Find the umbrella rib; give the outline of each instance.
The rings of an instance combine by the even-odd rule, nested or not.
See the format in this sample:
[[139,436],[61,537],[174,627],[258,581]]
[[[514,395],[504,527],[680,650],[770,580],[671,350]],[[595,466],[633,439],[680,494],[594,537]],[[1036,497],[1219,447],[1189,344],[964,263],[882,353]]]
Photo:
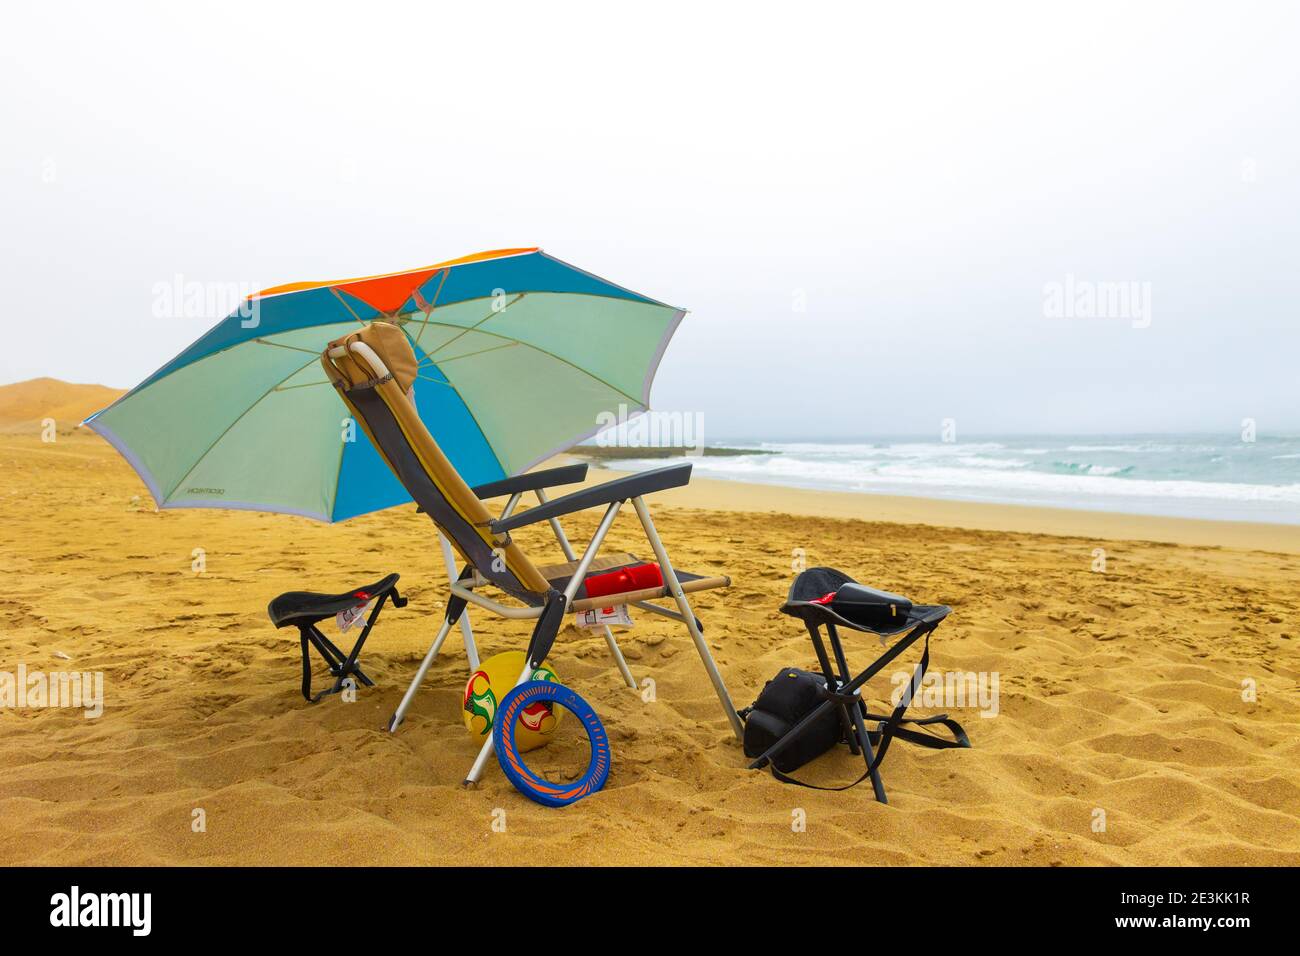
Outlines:
[[[332,524],[333,522],[341,480],[341,472],[348,442],[344,440],[339,440],[340,449],[336,471],[335,482],[333,488],[333,498],[330,502],[328,516]],[[353,434],[352,439],[355,443],[355,431],[357,424],[349,409],[349,418],[353,423]]]
[[420,330],[415,337],[415,343],[418,347],[420,343],[420,339],[428,322],[429,317],[435,308],[444,283],[451,268],[444,268],[437,288],[427,310],[424,310],[424,320]]
[[277,347],[277,349],[287,349],[297,352],[304,352],[309,355],[317,355],[321,353],[310,349],[305,349],[301,346],[291,345],[286,345],[282,342],[273,342],[268,338],[256,338],[252,339],[253,345],[272,345]]
[[338,290],[337,288],[331,287],[330,290],[333,294],[358,323],[364,326],[366,324],[356,313]]
[[[417,360],[417,368],[416,377],[428,381],[449,387],[459,399],[461,404],[479,432],[485,446],[491,454],[504,475],[508,473],[501,456],[491,442],[474,412],[457,387],[449,379],[442,381],[418,375],[419,364],[428,359],[435,368],[426,352],[424,360]],[[402,327],[403,332],[411,342],[413,350],[418,347],[418,343],[413,340],[406,328]]]
[[[467,327],[452,324],[428,321],[433,308],[426,315],[421,331],[429,325],[433,325],[460,330],[460,334],[438,347],[443,349],[464,335],[472,331],[504,340],[506,344],[454,357],[443,361],[450,361],[459,358],[465,358],[488,351],[493,351],[512,345],[521,345],[535,350],[585,375],[638,406],[642,405],[641,400],[630,395],[599,376],[564,358],[534,344],[512,337],[481,329],[480,326],[494,316],[500,314],[524,297],[525,293],[519,293],[517,297],[501,310],[492,312],[473,326]],[[278,383],[269,388],[242,412],[207,446],[190,467],[167,492],[163,500],[167,501],[176,490],[189,476],[220,441],[258,404],[273,392],[287,390],[282,387],[284,382],[306,368],[318,359],[318,353],[312,352],[312,360],[295,369]],[[331,290],[340,302],[359,323],[365,325],[335,288]],[[306,353],[306,350],[271,342],[260,338],[253,340],[258,344],[274,345]],[[477,420],[462,394],[461,400],[477,425]],[[449,381],[440,383],[450,387],[460,396],[459,389]],[[431,354],[426,352],[425,359],[433,365],[437,365]],[[294,388],[327,383],[306,383],[302,386],[288,386]],[[500,463],[499,457],[488,441],[488,446]],[[480,432],[487,441],[480,425]],[[339,459],[341,468],[342,452]],[[433,379],[424,379],[430,381],[438,381]]]
[[[155,382],[201,361],[205,361],[248,344],[279,344],[255,337],[234,341],[201,355],[173,368],[166,366],[158,371],[166,371],[165,375],[159,376],[157,372],[122,396],[102,411],[106,411],[135,394],[143,384],[151,385]],[[316,321],[312,323],[286,328],[274,334],[282,334],[314,328],[324,325],[332,325],[340,323]],[[587,292],[566,292],[565,295],[582,296],[596,298],[610,298],[610,296]],[[368,324],[365,320],[360,319],[352,309],[336,294],[353,319],[364,326]],[[394,321],[416,323],[415,319],[406,317],[415,313],[405,313],[401,315],[392,317]],[[429,322],[426,324],[461,329],[465,326],[446,323]],[[485,296],[479,296],[469,299],[458,300],[451,305],[459,305]],[[647,300],[649,304],[660,305],[652,300]],[[422,327],[427,323],[421,322]]]
[[449,362],[475,356],[502,349],[514,347],[521,344],[517,339],[512,341],[471,352],[439,359],[436,364],[440,366]]
[[[508,343],[516,344],[533,349],[557,361],[567,365],[594,380],[627,399],[635,405],[640,406],[644,404],[641,399],[628,395],[625,391],[578,365],[535,344],[512,337],[477,328],[463,330],[467,332],[471,331],[501,339]],[[449,328],[463,328],[465,327],[444,323],[429,323]],[[426,353],[426,358],[433,362],[431,353]]]
[[477,429],[485,445],[501,469],[503,473],[507,473],[500,455],[490,441],[469,404],[456,386],[448,380],[440,380],[421,375],[417,371],[416,378],[449,388],[459,399],[462,405]]
[[164,495],[163,502],[168,501],[178,488],[213,449],[252,409],[274,391],[281,384],[311,365],[316,358],[295,369],[277,383],[269,388],[253,402],[248,405],[203,451],[194,461],[190,467]]
[[[429,357],[435,355],[471,331],[478,331],[481,325],[495,316],[503,313],[507,309],[522,299],[526,293],[520,292],[513,300],[505,305],[499,310],[494,309],[472,326],[445,325],[448,327],[461,329],[460,333],[435,348],[432,353],[426,352]],[[431,323],[427,322],[428,315],[426,315],[426,325]],[[442,323],[434,323],[432,324],[446,325]]]
[[327,379],[316,382],[311,382],[294,385],[287,385],[280,384],[273,387],[272,391],[284,391],[309,387],[318,387],[324,385],[332,385],[332,383]]

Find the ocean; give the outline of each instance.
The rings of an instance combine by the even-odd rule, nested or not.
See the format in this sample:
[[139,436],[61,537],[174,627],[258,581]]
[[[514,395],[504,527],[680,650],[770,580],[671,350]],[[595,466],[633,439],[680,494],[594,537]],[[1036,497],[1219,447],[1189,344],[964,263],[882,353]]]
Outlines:
[[[948,443],[918,438],[869,441],[783,442],[744,440],[721,442],[705,456],[689,455],[696,476],[807,488],[1212,519],[1300,524],[1300,437],[1258,437],[1253,443],[1222,435],[1119,435],[1075,437],[991,437]],[[639,461],[631,449],[623,449],[614,467],[633,469],[663,465],[662,457],[652,454]]]

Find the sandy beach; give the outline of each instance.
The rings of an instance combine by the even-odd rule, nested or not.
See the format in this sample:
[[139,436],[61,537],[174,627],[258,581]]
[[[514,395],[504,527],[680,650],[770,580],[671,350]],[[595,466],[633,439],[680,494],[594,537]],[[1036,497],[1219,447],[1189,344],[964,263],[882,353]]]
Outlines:
[[[455,633],[397,735],[383,729],[436,626],[446,581],[430,523],[409,505],[332,527],[289,516],[207,510],[156,510],[139,478],[101,439],[80,429],[44,443],[33,427],[0,436],[1,670],[103,671],[105,708],[95,720],[71,709],[0,709],[0,863],[69,864],[1050,864],[1300,865],[1299,529],[838,494],[705,481],[656,498],[653,513],[670,552],[686,570],[727,572],[734,586],[696,596],[695,607],[738,707],[746,705],[781,666],[813,664],[798,622],[777,613],[798,561],[840,567],[861,581],[955,609],[932,641],[932,670],[999,675],[998,714],[946,708],[967,727],[974,749],[935,753],[898,743],[883,767],[892,805],[876,805],[867,786],[843,793],[809,792],[746,769],[687,636],[672,622],[640,613],[620,640],[637,679],[653,678],[653,700],[623,686],[600,637],[566,625],[550,659],[560,676],[596,706],[611,736],[615,764],[606,790],[562,811],[542,808],[516,793],[494,766],[476,791],[458,785],[478,748],[461,723],[460,696],[468,670]],[[274,630],[264,613],[268,600],[285,589],[341,590],[399,571],[410,606],[386,611],[362,658],[377,687],[310,706],[300,698],[297,633]],[[527,624],[476,618],[483,653],[523,647]],[[537,761],[558,776],[579,766],[573,724]],[[856,778],[859,765],[845,751],[810,767],[809,778],[832,784]],[[620,517],[610,547],[648,554],[634,519]],[[847,640],[851,658],[866,663],[878,647],[856,635]],[[530,528],[518,536],[530,552],[549,554],[546,534]],[[882,676],[870,685],[875,706],[892,688]],[[594,514],[571,521],[576,536],[594,527]]]

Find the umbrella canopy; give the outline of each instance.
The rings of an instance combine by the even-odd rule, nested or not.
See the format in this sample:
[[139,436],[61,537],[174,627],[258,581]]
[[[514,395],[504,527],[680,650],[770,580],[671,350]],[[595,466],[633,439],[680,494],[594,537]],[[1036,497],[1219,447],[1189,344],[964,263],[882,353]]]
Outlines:
[[349,414],[320,367],[320,352],[330,340],[374,319],[394,322],[404,329],[420,362],[414,397],[421,419],[469,485],[514,475],[592,435],[608,424],[601,413],[644,412],[657,366],[684,312],[581,271],[534,248],[488,252],[402,273],[324,283],[304,283],[265,290],[112,405],[85,422],[110,442],[139,473],[160,508],[215,507],[290,513],[333,522],[411,501]]

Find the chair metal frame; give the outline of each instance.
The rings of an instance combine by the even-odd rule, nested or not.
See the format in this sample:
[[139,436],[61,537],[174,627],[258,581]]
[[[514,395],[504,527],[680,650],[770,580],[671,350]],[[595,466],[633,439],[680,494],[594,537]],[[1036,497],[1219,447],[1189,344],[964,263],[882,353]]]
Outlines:
[[[566,559],[579,562],[564,591],[566,613],[574,609],[576,594],[624,503],[630,500],[660,568],[668,594],[676,604],[676,610],[644,600],[629,601],[634,607],[681,622],[688,630],[735,736],[741,740],[744,728],[688,600],[642,496],[610,502],[579,559],[557,516],[546,519]],[[479,666],[477,648],[465,603],[510,620],[537,620],[546,608],[537,606],[510,606],[474,591],[487,582],[469,568],[457,575],[450,543],[439,533],[449,574],[449,588],[452,598],[446,615],[389,724],[387,729],[394,733],[404,720],[410,706],[453,626],[460,621],[472,674]],[[628,688],[638,688],[610,626],[602,625],[605,640]],[[464,782],[468,785],[476,784],[493,749],[493,738],[490,733]],[[524,492],[512,492],[499,521],[512,517]],[[544,505],[550,500],[544,488],[532,488],[540,504]],[[516,684],[526,680],[532,669],[527,660]],[[451,605],[459,598],[459,614]]]
[[[450,584],[450,595],[441,626],[389,724],[389,733],[397,731],[449,632],[471,603],[503,618],[536,621],[516,687],[546,658],[567,612],[627,602],[682,622],[692,637],[735,736],[743,739],[743,726],[689,604],[686,593],[652,521],[644,495],[689,483],[691,464],[682,464],[619,478],[548,501],[545,487],[582,481],[587,472],[584,464],[513,476],[465,490],[480,500],[510,495],[500,518],[474,518],[480,536],[490,534],[493,543],[490,554],[482,549],[487,538],[470,545],[456,540],[468,564]],[[397,329],[373,323],[327,347],[321,359],[325,370],[392,469],[402,477],[371,430],[383,424],[414,460],[419,458],[396,415],[414,417],[414,427],[423,428],[409,403],[409,383],[404,387],[364,337],[369,333],[378,343],[385,338],[408,344]],[[498,559],[508,569],[511,530],[547,519],[570,562],[575,553],[558,521],[559,517],[600,506],[606,510],[562,592],[553,583],[543,592],[537,585],[546,581],[534,567],[530,582],[518,593],[506,579],[489,582],[482,563],[490,557],[494,576]],[[630,499],[658,562],[664,584],[651,589],[579,599],[575,598],[621,507]],[[456,507],[430,477],[425,490],[411,496],[435,509]],[[476,587],[493,582],[529,607],[511,607],[475,592]],[[604,626],[606,641],[627,685],[637,688],[610,627]],[[490,732],[464,783],[476,784],[494,745]],[[363,397],[377,408],[387,408],[387,418],[370,421],[357,405]],[[536,491],[540,504],[521,515],[515,512],[524,492]],[[477,649],[469,623],[463,629],[470,666],[477,667]],[[426,431],[426,454],[454,472]],[[440,526],[441,551],[451,577],[456,562]],[[641,599],[671,596],[677,605],[676,612]],[[693,590],[719,585],[690,576]],[[462,510],[454,518],[444,514],[443,521],[457,521],[469,528]],[[345,360],[352,379],[340,372],[338,361]],[[429,471],[429,461],[419,459],[419,467]],[[413,362],[413,353],[405,356],[407,366]],[[539,599],[529,604],[524,595]]]

